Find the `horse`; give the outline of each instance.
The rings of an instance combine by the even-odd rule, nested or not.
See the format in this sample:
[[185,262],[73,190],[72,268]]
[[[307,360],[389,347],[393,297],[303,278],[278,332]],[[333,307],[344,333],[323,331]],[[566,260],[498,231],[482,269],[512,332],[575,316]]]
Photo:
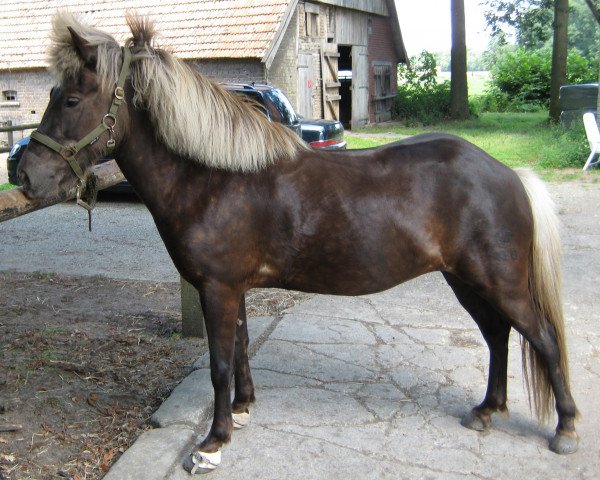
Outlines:
[[553,400],[559,421],[548,448],[559,454],[574,453],[579,446],[575,425],[578,412],[570,390],[561,296],[561,249],[556,212],[543,183],[532,172],[511,170],[468,141],[446,134],[424,134],[378,148],[348,151],[326,151],[309,148],[293,131],[269,121],[255,105],[229,92],[165,50],[154,46],[155,27],[149,19],[129,14],[126,19],[132,35],[123,47],[110,35],[62,11],[54,17],[49,62],[56,84],[41,122],[21,160],[18,175],[29,198],[42,198],[58,188],[85,186],[90,166],[111,152],[126,177],[147,206],[177,271],[199,291],[209,344],[211,380],[214,390],[214,413],[209,433],[191,452],[182,466],[192,473],[211,471],[220,464],[222,447],[231,440],[233,429],[246,426],[255,394],[249,363],[245,292],[254,287],[272,287],[335,295],[360,295],[382,291],[428,272],[440,271],[461,304],[477,324],[490,351],[489,378],[484,400],[463,417],[462,424],[474,430],[489,430],[494,412],[506,412],[508,337],[513,327],[522,337],[523,369],[533,408],[541,422],[549,417]]

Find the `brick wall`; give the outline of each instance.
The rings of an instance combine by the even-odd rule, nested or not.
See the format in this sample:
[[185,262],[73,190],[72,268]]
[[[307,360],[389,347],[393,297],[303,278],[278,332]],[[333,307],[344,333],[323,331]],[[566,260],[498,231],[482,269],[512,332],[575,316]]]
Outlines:
[[296,110],[297,108],[297,54],[298,44],[297,40],[298,16],[297,11],[291,19],[278,50],[269,70],[267,72],[267,82],[282,90],[286,95]]
[[368,38],[369,68],[369,89],[370,93],[369,110],[370,121],[374,123],[391,119],[390,111],[394,99],[374,100],[375,88],[374,65],[378,63],[391,63],[391,85],[394,93],[396,92],[397,78],[397,70],[396,55],[393,43],[393,38],[389,22],[386,17],[373,15],[371,17],[371,31]]
[[[40,121],[48,103],[50,90],[53,84],[52,78],[45,69],[35,69],[12,72],[0,72],[0,89],[2,92],[6,90],[13,90],[17,92],[17,100],[14,102],[8,102],[4,101],[4,96],[0,97],[0,122],[4,123],[10,120],[15,125],[19,124],[36,123]],[[22,138],[20,132],[15,132],[14,137],[16,139]],[[2,136],[0,139],[5,140]]]

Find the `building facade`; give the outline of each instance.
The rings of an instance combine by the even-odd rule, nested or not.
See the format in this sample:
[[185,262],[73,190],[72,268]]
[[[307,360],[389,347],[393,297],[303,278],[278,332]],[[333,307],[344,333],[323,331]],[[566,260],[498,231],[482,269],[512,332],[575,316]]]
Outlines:
[[[220,82],[269,83],[283,90],[299,113],[308,118],[333,118],[342,120],[347,128],[353,128],[390,119],[390,109],[396,90],[397,64],[407,60],[393,0],[238,0],[182,2],[175,0],[142,3],[138,0],[106,1],[94,10],[80,0],[65,0],[64,5],[87,20],[124,41],[127,35],[123,11],[133,9],[153,19],[161,35],[159,44],[195,66],[202,73]],[[23,25],[19,25],[22,1],[9,0],[0,14],[0,123],[22,124],[40,122],[53,81],[46,71],[45,57],[54,2],[50,0],[30,0],[32,14]]]

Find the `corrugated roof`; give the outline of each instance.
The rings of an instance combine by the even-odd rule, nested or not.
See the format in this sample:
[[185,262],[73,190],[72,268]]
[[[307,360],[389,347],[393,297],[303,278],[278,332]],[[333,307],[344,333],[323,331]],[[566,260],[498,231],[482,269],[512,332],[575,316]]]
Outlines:
[[79,14],[87,22],[113,35],[122,43],[129,35],[124,19],[126,11],[135,11],[154,19],[159,34],[157,44],[176,53],[179,58],[189,59],[200,58],[262,58],[276,35],[290,0],[223,0],[219,1],[197,0],[96,0],[92,3],[88,0],[3,0],[0,10],[0,70],[45,67],[52,17],[57,9],[66,9]]

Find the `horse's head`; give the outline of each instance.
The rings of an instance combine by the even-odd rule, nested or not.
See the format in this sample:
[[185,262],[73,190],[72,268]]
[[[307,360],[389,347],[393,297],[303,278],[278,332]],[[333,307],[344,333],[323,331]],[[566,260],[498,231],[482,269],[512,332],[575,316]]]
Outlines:
[[[82,181],[88,168],[117,149],[122,138],[127,114],[125,107],[119,108],[124,96],[123,86],[128,67],[129,51],[126,56],[111,37],[90,42],[91,34],[86,35],[65,23],[55,21],[55,40],[50,58],[51,70],[58,79],[58,85],[52,89],[50,100],[38,129],[32,135],[32,139],[20,162],[18,174],[26,194],[32,198],[42,198],[53,192],[73,187],[78,181]],[[99,71],[113,70],[112,84],[107,85],[106,75],[100,75]],[[113,50],[112,60],[121,60],[120,65],[112,66],[105,65],[111,57],[105,53]],[[118,71],[122,63],[121,74],[117,77]],[[99,62],[99,51],[103,56]]]

